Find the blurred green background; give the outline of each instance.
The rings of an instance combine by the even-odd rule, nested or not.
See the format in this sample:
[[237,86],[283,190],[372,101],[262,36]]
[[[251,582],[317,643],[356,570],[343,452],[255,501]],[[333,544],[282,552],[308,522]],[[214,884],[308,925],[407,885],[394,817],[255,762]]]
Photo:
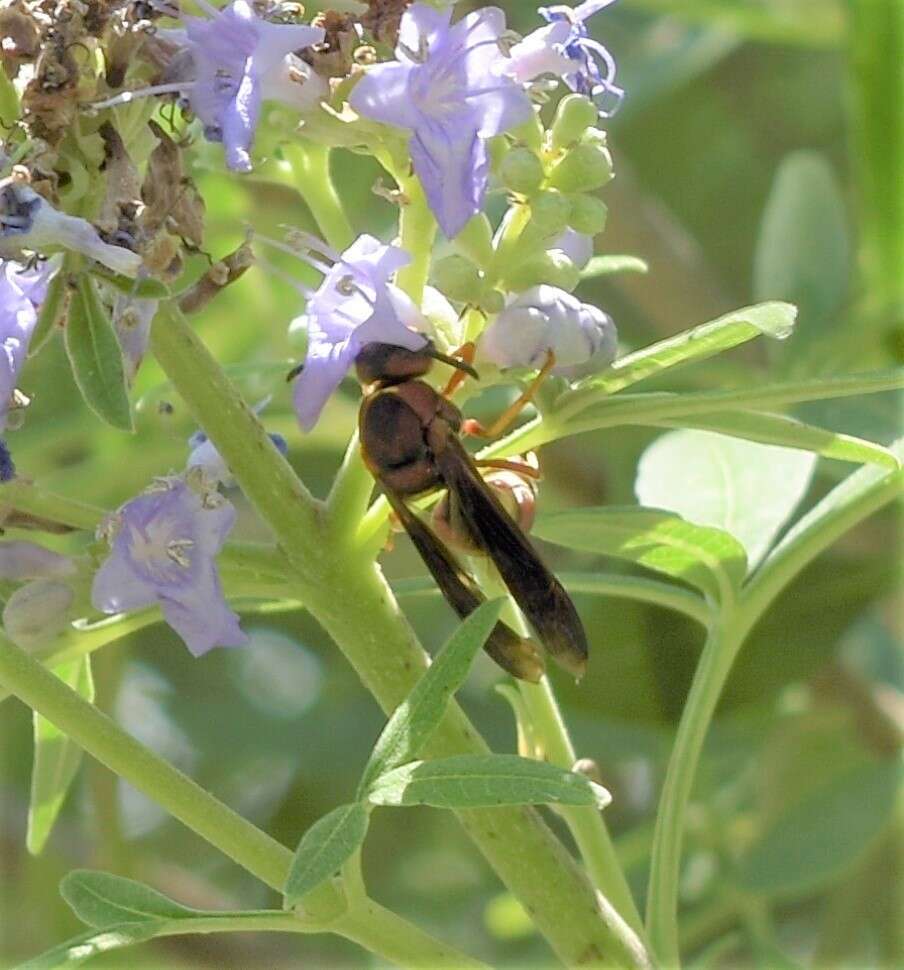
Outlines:
[[[604,192],[611,218],[597,251],[641,255],[651,272],[586,283],[580,293],[615,316],[624,348],[637,347],[758,299],[785,298],[802,305],[799,331],[785,343],[760,343],[670,377],[669,389],[749,386],[761,381],[886,367],[901,362],[904,248],[901,38],[887,26],[904,22],[901,3],[880,0],[624,0],[593,20],[593,31],[615,54],[627,99],[609,128],[618,177]],[[898,754],[903,664],[894,591],[899,552],[894,511],[885,511],[839,543],[789,587],[743,649],[709,739],[695,795],[682,879],[682,939],[699,966],[904,965],[900,911],[900,814],[887,766]],[[162,624],[96,654],[97,701],[129,730],[287,845],[350,794],[383,718],[344,660],[307,615],[289,612],[247,617],[253,647],[194,659]],[[31,715],[16,701],[0,705],[0,962],[16,963],[79,931],[77,921],[57,895],[57,880],[73,867],[103,868],[144,881],[190,905],[231,908],[278,905],[267,890],[88,759],[44,855],[28,857],[24,844],[31,752]],[[607,815],[632,882],[642,899],[656,799],[673,733],[700,649],[699,631],[677,615],[622,600],[580,597],[578,605],[592,636],[592,664],[580,687],[553,673],[579,755],[595,758],[616,800]],[[126,438],[92,419],[77,396],[58,340],[28,366],[21,385],[34,400],[24,428],[9,439],[20,470],[51,489],[112,508],[142,489],[154,475],[183,467],[193,425],[151,361],[135,387],[141,402],[137,434]],[[376,813],[363,860],[375,897],[484,960],[507,966],[545,965],[551,955],[448,812],[411,809]],[[265,424],[289,438],[291,460],[315,493],[324,494],[355,422],[357,388],[348,380],[310,436],[297,432],[282,376],[296,354],[285,329],[300,308],[297,294],[272,274],[254,269],[197,319],[204,337],[254,402],[272,393]],[[374,958],[332,937],[174,938],[94,961],[97,966],[226,968],[366,965]],[[632,503],[637,460],[656,432],[624,428],[560,442],[543,451],[543,508]],[[207,249],[217,258],[235,246],[248,223],[273,236],[284,222],[313,227],[304,205],[292,188],[220,173],[216,151],[198,145],[196,178],[208,205]],[[901,396],[891,393],[808,406],[797,413],[815,422],[887,443],[900,432]],[[335,175],[356,229],[390,235],[394,210],[370,191],[379,172],[364,158],[336,152]],[[515,747],[512,713],[492,688],[499,671],[481,658],[460,700],[499,751]],[[433,597],[401,603],[430,649],[453,629],[453,615]],[[405,539],[384,560],[390,579],[418,575],[422,569]],[[806,505],[851,467],[821,460]],[[503,2],[515,30],[536,24],[531,3]],[[237,538],[266,538],[240,497]],[[592,562],[545,546],[543,554],[556,569]]]

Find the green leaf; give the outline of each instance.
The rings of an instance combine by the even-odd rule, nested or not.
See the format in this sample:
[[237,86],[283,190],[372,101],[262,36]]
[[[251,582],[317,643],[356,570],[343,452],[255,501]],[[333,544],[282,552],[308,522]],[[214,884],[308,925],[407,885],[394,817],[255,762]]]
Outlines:
[[612,800],[606,790],[582,775],[567,771],[548,763],[512,755],[464,755],[426,762],[414,762],[395,769],[377,779],[367,795],[372,804],[392,806],[428,805],[443,808],[499,807],[508,805],[551,804],[604,807]]
[[[599,397],[599,392],[607,395],[681,365],[701,361],[744,343],[763,334],[779,339],[789,336],[793,328],[797,311],[790,303],[768,302],[743,308],[632,353],[614,362],[610,368],[579,383],[573,391],[562,396],[557,404],[557,410],[563,406],[568,407],[573,395],[585,406]],[[592,398],[587,393],[591,390],[596,392]]]
[[139,923],[125,923],[108,927],[102,930],[91,930],[73,938],[18,966],[15,970],[53,970],[57,968],[77,966],[92,957],[103,953],[122,948],[151,939],[167,926],[166,921],[148,921]]
[[287,906],[294,906],[308,893],[334,874],[363,844],[369,826],[369,812],[366,804],[358,802],[338,807],[316,822],[306,831],[296,851],[285,886],[285,898]]
[[393,713],[377,741],[362,775],[358,790],[358,798],[363,797],[372,781],[389,770],[416,758],[444,716],[449,700],[464,682],[477,652],[482,648],[499,618],[504,600],[496,600],[481,605],[455,631],[406,699]]
[[[41,854],[81,762],[83,749],[70,740],[68,736],[34,711],[33,716],[34,738],[34,757],[26,841],[28,851],[34,855]],[[89,657],[85,656],[56,667],[54,673],[89,702],[94,700],[94,688]]]
[[126,386],[121,349],[108,316],[100,302],[92,277],[82,274],[71,302],[67,323],[64,329],[66,351],[72,367],[73,375],[85,401],[96,415],[117,429],[128,431],[134,430],[129,399]]
[[656,425],[668,427],[692,427],[699,430],[711,431],[762,443],[810,451],[825,457],[849,462],[878,464],[891,468],[898,468],[899,462],[895,455],[882,445],[853,436],[817,427],[787,416],[754,411],[723,411],[703,415],[657,421]]
[[839,188],[828,163],[816,153],[801,151],[790,154],[781,164],[766,205],[754,260],[754,295],[759,300],[773,299],[788,300],[800,308],[800,320],[791,346],[797,347],[803,341],[824,340],[829,334],[827,325],[840,308],[847,289],[850,256],[844,205]]
[[[820,550],[828,545],[843,532],[849,516],[860,512],[861,507],[873,505],[878,508],[885,504],[887,496],[899,494],[904,476],[901,469],[891,472],[872,466],[865,466],[846,478],[798,520],[771,552],[760,573],[773,568],[784,570],[799,559],[808,561]],[[888,448],[900,460],[904,460],[904,438],[900,438]]]
[[722,529],[740,541],[746,550],[749,568],[753,569],[762,559],[808,489],[816,459],[808,452],[762,444],[703,431],[685,429],[667,433],[652,443],[640,459],[635,485],[638,501],[645,505],[666,508],[699,525]]
[[801,895],[839,877],[885,829],[892,816],[903,773],[896,758],[859,765],[840,773],[823,786],[812,790],[778,817],[747,849],[738,861],[737,880],[745,890],[756,893]]
[[137,280],[123,275],[104,272],[95,269],[94,274],[98,279],[130,297],[134,298],[163,300],[172,297],[172,292],[169,286],[159,280],[149,277]]
[[647,262],[639,257],[625,254],[617,255],[613,254],[592,257],[580,272],[581,281],[618,273],[629,272],[646,274],[649,269]]
[[723,531],[692,524],[670,511],[630,506],[620,507],[586,508],[540,514],[532,530],[538,538],[581,551],[621,558],[685,581],[697,587],[715,601],[731,598],[742,583],[747,571],[745,549],[734,537]]
[[28,353],[29,357],[34,356],[57,331],[58,327],[65,315],[69,296],[68,290],[69,276],[65,270],[65,265],[57,272],[48,284],[45,297],[38,312],[36,323],[29,344]]
[[94,870],[74,870],[64,877],[60,885],[60,893],[79,919],[91,926],[98,928],[110,927],[120,923],[167,920],[197,917],[200,912],[179,904],[144,884],[108,873]]

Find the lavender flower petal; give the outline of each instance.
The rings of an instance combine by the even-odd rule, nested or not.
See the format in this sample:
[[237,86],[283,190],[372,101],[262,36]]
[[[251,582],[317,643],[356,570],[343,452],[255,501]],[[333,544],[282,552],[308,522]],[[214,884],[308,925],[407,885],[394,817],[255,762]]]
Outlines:
[[218,495],[202,496],[179,478],[171,478],[132,500],[120,509],[116,517],[118,527],[109,556],[96,574],[92,590],[92,601],[97,609],[107,613],[126,611],[154,604],[160,605],[167,620],[196,656],[216,646],[239,646],[248,641],[225,602],[214,559],[235,521],[235,511],[232,505]]

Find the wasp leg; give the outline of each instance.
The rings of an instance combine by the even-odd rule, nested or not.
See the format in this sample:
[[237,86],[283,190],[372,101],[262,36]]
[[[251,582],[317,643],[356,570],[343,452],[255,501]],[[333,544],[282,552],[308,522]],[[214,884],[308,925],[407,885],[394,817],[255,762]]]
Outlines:
[[533,466],[526,463],[501,459],[476,459],[475,463],[478,467],[485,468],[501,469],[511,471],[523,477],[538,481],[542,479],[542,474],[539,468]]
[[[468,376],[466,372],[457,369],[452,375],[442,393],[442,397],[449,398],[453,395]],[[460,359],[468,364],[473,364],[476,352],[476,347],[473,341],[469,341],[453,352],[451,356]]]
[[485,427],[475,419],[467,419],[462,425],[462,434],[485,438],[495,438],[507,430],[527,404],[531,402],[536,393],[555,365],[556,361],[554,352],[550,349],[547,353],[547,358],[542,368],[532,382],[524,391],[489,427]]

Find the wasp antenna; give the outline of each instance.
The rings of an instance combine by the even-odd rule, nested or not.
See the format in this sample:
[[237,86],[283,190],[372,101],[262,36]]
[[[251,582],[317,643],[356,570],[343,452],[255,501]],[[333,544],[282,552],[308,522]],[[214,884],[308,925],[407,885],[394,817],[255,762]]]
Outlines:
[[475,368],[467,362],[453,356],[444,354],[434,348],[425,348],[424,353],[433,359],[437,360],[466,373],[478,381],[480,379],[479,375]]
[[287,374],[285,379],[288,384],[301,374],[304,368],[304,363],[299,363],[294,366]]

